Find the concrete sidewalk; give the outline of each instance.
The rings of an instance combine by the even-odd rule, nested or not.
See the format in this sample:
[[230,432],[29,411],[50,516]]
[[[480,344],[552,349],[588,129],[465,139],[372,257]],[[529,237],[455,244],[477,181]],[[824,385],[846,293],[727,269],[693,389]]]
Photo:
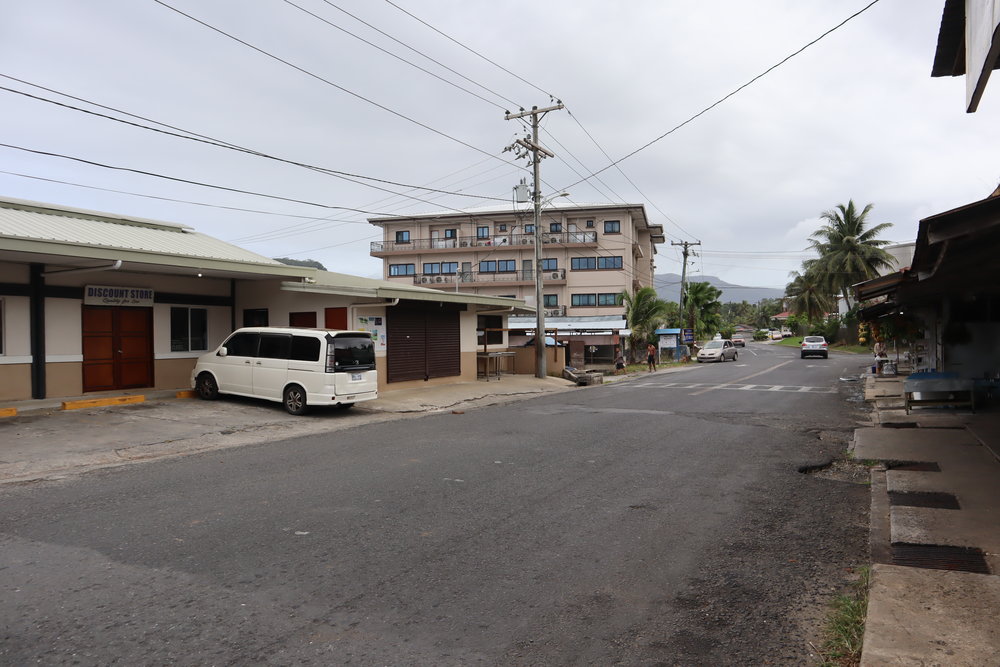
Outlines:
[[1000,530],[996,529],[1000,510],[1000,415],[937,409],[913,409],[908,415],[902,407],[902,378],[878,378],[866,377],[865,397],[874,405],[873,427],[856,430],[852,453],[855,459],[882,462],[872,473],[872,580],[861,664],[866,666],[887,665],[1000,665],[1000,575]]

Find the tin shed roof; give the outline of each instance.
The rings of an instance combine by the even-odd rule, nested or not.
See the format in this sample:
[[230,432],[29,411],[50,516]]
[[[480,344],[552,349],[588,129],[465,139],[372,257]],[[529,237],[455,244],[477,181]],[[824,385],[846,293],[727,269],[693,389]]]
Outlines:
[[120,259],[127,262],[224,268],[251,267],[278,275],[306,275],[301,268],[287,266],[272,259],[195,231],[185,225],[78,209],[52,206],[48,204],[5,198],[0,200],[0,249],[90,259]]

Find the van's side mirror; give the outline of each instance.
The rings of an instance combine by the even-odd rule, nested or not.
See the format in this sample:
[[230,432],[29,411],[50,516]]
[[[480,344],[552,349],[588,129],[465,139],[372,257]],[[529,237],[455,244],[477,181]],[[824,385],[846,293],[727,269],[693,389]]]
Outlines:
[[224,357],[228,356],[228,349],[225,347],[221,347],[217,352],[217,356]]

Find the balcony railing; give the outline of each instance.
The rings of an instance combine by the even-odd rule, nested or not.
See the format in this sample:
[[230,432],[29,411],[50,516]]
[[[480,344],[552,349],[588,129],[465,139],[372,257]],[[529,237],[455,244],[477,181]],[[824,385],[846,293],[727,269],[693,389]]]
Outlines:
[[[413,284],[430,287],[445,287],[473,283],[500,283],[523,282],[534,282],[534,270],[527,269],[510,272],[484,272],[474,271],[449,274],[421,274],[413,276]],[[566,269],[554,269],[541,272],[543,281],[566,281]]]
[[[370,254],[435,250],[468,250],[483,247],[493,248],[506,246],[517,247],[534,245],[534,234],[505,234],[483,238],[470,236],[446,239],[416,239],[409,241],[371,241]],[[541,237],[543,244],[579,245],[597,245],[597,233],[592,231],[577,232],[542,232]]]

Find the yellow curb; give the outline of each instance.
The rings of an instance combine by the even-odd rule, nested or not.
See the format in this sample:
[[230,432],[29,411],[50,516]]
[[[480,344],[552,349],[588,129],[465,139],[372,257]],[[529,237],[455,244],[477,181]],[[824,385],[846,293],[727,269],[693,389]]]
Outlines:
[[186,398],[195,398],[196,394],[194,390],[180,390],[176,392],[175,397],[179,399]]
[[12,417],[17,415],[17,408],[0,408],[0,418]]
[[69,410],[120,405],[140,403],[145,401],[145,395],[133,395],[131,396],[123,396],[102,398],[86,399],[62,402],[62,410]]

